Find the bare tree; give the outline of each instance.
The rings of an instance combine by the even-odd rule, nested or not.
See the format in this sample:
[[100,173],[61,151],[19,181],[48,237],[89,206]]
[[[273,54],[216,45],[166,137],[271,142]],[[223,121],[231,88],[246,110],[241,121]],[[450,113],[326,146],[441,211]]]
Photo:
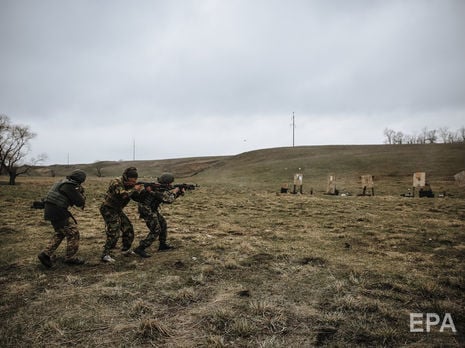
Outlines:
[[384,134],[386,138],[385,143],[389,144],[393,144],[393,139],[396,132],[395,131],[391,129],[385,128],[384,130]]
[[434,130],[428,130],[426,133],[426,141],[431,144],[432,144],[436,143],[437,139],[437,134],[436,136],[437,130],[433,129]]
[[439,137],[442,141],[444,143],[450,142],[449,141],[450,136],[450,132],[448,128],[448,127],[442,127],[438,129]]
[[459,142],[459,137],[457,132],[455,132],[451,131],[448,136],[448,141],[446,142],[451,143],[455,143]]
[[459,142],[465,142],[465,128],[463,125],[457,132],[457,137]]
[[43,154],[36,159],[32,159],[32,164],[26,164],[22,161],[29,151],[29,141],[37,135],[31,131],[28,126],[15,125],[11,124],[9,118],[4,115],[0,115],[0,168],[1,172],[6,173],[9,177],[9,185],[15,185],[17,176],[27,173],[31,166],[45,159],[47,155]]
[[404,136],[404,143],[407,144],[415,144],[417,139],[417,136],[415,135],[410,135],[408,134]]
[[97,173],[97,177],[101,177],[103,176],[102,171],[102,167],[98,166],[96,168]]
[[393,140],[392,138],[393,144],[402,144],[404,139],[404,134],[401,132],[400,131],[396,132],[393,136]]
[[417,143],[420,144],[426,144],[427,136],[428,132],[428,128],[426,127],[424,127],[421,131],[417,138]]
[[10,119],[5,115],[0,115],[0,174],[4,172],[5,171],[4,154],[4,149],[6,146],[6,144],[10,127]]
[[465,126],[462,126],[459,130],[455,131],[451,131],[448,127],[442,127],[438,129],[434,129],[430,130],[425,126],[418,135],[414,133],[413,135],[408,134],[404,134],[401,132],[386,128],[384,131],[384,134],[386,138],[384,142],[388,144],[432,144],[437,143],[439,139],[444,143],[456,143],[465,142]]
[[6,142],[7,132],[10,126],[10,122],[9,118],[5,115],[0,115],[0,175],[4,170],[4,164],[2,158],[4,143]]

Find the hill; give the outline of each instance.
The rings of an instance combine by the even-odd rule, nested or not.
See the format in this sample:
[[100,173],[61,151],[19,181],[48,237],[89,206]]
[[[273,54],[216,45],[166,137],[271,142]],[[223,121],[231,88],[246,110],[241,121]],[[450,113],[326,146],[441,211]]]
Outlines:
[[465,144],[429,144],[427,145],[373,145],[307,146],[265,149],[248,152],[233,156],[204,157],[160,160],[104,162],[69,166],[57,165],[45,167],[38,167],[33,171],[33,175],[50,176],[52,172],[61,177],[76,167],[85,170],[92,176],[97,174],[98,169],[104,177],[118,176],[127,166],[136,166],[139,170],[140,176],[146,178],[155,177],[163,172],[172,172],[178,179],[193,180],[203,184],[210,183],[256,187],[275,191],[284,183],[291,183],[295,173],[300,172],[304,174],[304,186],[306,190],[325,191],[328,173],[336,176],[338,188],[356,193],[359,188],[359,176],[365,174],[374,175],[378,193],[397,194],[401,188],[406,189],[411,186],[413,172],[424,171],[434,190],[456,191],[453,175],[465,168]]
[[375,183],[384,193],[394,193],[393,189],[398,190],[399,185],[406,188],[411,186],[413,173],[419,171],[427,173],[427,180],[439,190],[450,189],[454,190],[454,180],[453,175],[465,168],[465,144],[429,144],[427,145],[357,145],[345,146],[307,146],[291,148],[278,148],[254,151],[241,154],[224,160],[224,165],[209,169],[202,173],[201,177],[216,182],[241,183],[246,186],[251,185],[269,188],[276,188],[283,183],[292,181],[294,174],[300,172],[304,174],[304,186],[313,188],[318,191],[325,191],[328,174],[336,175],[338,186],[342,189],[354,191],[359,189],[359,176],[365,174],[375,175]]
[[141,177],[155,177],[161,173],[166,172],[171,172],[178,178],[183,178],[193,176],[211,167],[222,163],[228,156],[217,156],[215,157],[183,158],[179,159],[148,160],[126,161],[100,161],[89,164],[57,165],[43,166],[37,166],[31,171],[31,175],[44,176],[64,176],[72,170],[79,168],[87,172],[89,176],[113,177],[121,175],[125,168],[132,166],[137,167]]

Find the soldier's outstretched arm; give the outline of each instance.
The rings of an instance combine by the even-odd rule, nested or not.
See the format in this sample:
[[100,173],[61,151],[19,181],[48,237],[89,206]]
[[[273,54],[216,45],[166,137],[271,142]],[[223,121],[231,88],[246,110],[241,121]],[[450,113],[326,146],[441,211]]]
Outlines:
[[63,194],[67,196],[71,204],[81,208],[84,208],[86,199],[85,195],[81,192],[83,192],[82,187],[73,185],[71,184],[65,184],[61,186],[60,190]]

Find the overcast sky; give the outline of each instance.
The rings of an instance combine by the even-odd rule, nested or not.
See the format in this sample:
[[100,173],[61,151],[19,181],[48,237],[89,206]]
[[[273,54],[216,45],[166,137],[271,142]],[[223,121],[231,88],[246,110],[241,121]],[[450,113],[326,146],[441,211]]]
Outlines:
[[47,153],[47,164],[67,163],[86,163],[102,160],[131,160],[135,141],[136,159],[160,159],[181,157],[236,154],[255,149],[292,145],[292,112],[296,119],[295,145],[348,144],[380,144],[384,141],[383,130],[387,127],[407,133],[419,132],[423,127],[457,129],[465,124],[465,1],[431,0],[390,1],[362,0],[318,1],[278,0],[168,0],[162,1],[68,0],[0,0],[0,113],[9,116],[13,123],[28,125],[38,135],[31,143],[31,155]]

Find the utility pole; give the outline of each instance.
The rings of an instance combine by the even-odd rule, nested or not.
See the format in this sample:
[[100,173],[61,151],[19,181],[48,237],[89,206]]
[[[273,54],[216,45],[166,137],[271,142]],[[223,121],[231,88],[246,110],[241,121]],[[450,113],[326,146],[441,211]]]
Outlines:
[[133,161],[135,161],[135,150],[136,152],[135,147],[135,138],[133,138]]
[[292,146],[295,147],[295,118],[294,113],[293,111],[292,120]]

